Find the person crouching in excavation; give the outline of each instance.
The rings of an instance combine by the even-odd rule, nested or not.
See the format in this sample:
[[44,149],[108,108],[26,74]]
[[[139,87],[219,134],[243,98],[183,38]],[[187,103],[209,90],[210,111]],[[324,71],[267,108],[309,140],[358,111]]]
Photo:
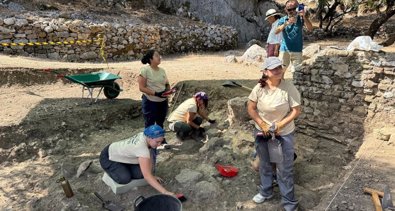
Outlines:
[[276,160],[277,174],[277,180],[282,198],[282,205],[286,211],[292,211],[297,209],[298,203],[294,194],[294,176],[293,171],[294,149],[294,143],[295,139],[294,134],[295,127],[294,120],[301,112],[301,100],[299,92],[292,83],[282,79],[283,72],[282,63],[280,59],[276,57],[268,57],[262,67],[263,73],[262,78],[249,95],[249,99],[247,109],[250,116],[255,121],[255,137],[257,154],[260,160],[259,172],[261,183],[259,193],[253,197],[253,201],[257,203],[261,203],[273,197],[273,169],[270,161],[269,146],[269,139],[272,138],[269,132],[269,128],[274,128],[276,143],[282,143],[276,148],[280,159]]
[[176,110],[171,113],[168,118],[169,124],[169,128],[176,133],[177,139],[184,140],[194,133],[199,138],[203,137],[205,129],[200,126],[205,118],[210,124],[215,123],[215,120],[209,119],[207,110],[208,102],[208,95],[204,92],[197,92],[193,97],[188,99],[178,106]]
[[159,125],[151,125],[136,135],[130,138],[110,144],[103,149],[100,155],[100,163],[105,172],[117,183],[122,184],[126,184],[135,179],[140,179],[144,178],[151,186],[161,193],[175,196],[175,194],[165,189],[160,183],[162,179],[153,175],[152,171],[154,163],[151,158],[150,152],[150,148],[155,148],[162,144],[165,132]]

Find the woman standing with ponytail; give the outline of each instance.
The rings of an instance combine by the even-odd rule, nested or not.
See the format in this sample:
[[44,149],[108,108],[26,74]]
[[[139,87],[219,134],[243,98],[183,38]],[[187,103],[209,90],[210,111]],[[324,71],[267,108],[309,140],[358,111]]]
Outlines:
[[272,138],[268,131],[272,127],[275,131],[275,137],[281,144],[281,161],[277,161],[276,165],[277,169],[277,179],[282,198],[282,205],[286,211],[292,211],[297,209],[298,202],[294,195],[293,163],[294,157],[294,132],[295,128],[294,119],[301,113],[300,100],[300,95],[295,86],[291,83],[282,79],[283,72],[282,63],[278,57],[270,57],[266,59],[262,69],[263,73],[262,78],[254,88],[249,96],[248,107],[248,112],[250,116],[255,122],[255,133],[256,149],[260,160],[259,171],[261,183],[259,193],[253,197],[253,201],[257,203],[261,203],[273,197],[273,188],[272,184],[273,178],[273,171],[270,159],[268,140]]
[[152,125],[156,124],[163,128],[163,124],[168,110],[168,102],[167,97],[162,94],[170,89],[170,87],[165,70],[158,65],[161,63],[161,57],[158,51],[154,50],[149,50],[144,56],[141,61],[144,64],[149,64],[141,69],[138,79],[139,89],[143,94],[142,99],[142,108],[145,124],[145,128]]

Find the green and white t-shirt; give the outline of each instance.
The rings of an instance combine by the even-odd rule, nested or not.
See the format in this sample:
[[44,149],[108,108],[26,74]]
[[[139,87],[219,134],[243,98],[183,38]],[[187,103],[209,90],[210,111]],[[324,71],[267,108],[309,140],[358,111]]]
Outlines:
[[131,164],[139,164],[138,159],[139,157],[150,158],[150,152],[146,142],[145,136],[144,136],[143,132],[140,133],[130,138],[120,141],[112,143],[109,147],[109,160],[122,163]]
[[[270,125],[274,122],[280,121],[287,116],[293,106],[294,107],[301,105],[301,98],[299,93],[295,86],[290,82],[282,80],[277,88],[273,90],[270,90],[267,85],[262,89],[258,83],[253,89],[249,96],[249,100],[257,103],[257,110],[259,115],[266,123]],[[293,132],[295,128],[294,121],[291,122],[284,126],[279,132],[280,135],[287,135]],[[259,130],[261,130],[258,124],[255,122],[255,127]]]
[[[166,73],[164,69],[160,68],[157,70],[152,69],[151,66],[148,65],[143,67],[140,71],[140,75],[147,80],[146,87],[156,92],[160,92],[165,90],[167,81],[168,81]],[[159,102],[161,102],[166,100],[166,98],[162,98],[155,96],[144,94],[150,101]]]

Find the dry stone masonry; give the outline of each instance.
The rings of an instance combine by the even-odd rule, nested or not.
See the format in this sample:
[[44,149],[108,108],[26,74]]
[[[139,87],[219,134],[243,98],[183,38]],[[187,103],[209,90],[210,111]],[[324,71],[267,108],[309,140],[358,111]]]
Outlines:
[[302,69],[294,74],[294,82],[301,94],[303,100],[302,104],[303,110],[302,115],[297,119],[298,132],[314,138],[335,141],[348,147],[353,153],[362,143],[362,139],[365,131],[371,131],[372,128],[365,127],[370,123],[375,121],[379,121],[389,124],[395,125],[395,66],[393,55],[387,55],[384,53],[378,53],[362,51],[348,51],[326,48],[311,58],[305,61]]
[[[151,48],[159,49],[162,54],[187,52],[224,50],[233,48],[237,46],[238,40],[237,31],[231,27],[199,23],[187,25],[181,25],[177,27],[169,27],[161,25],[127,24],[107,23],[109,22],[97,23],[88,22],[76,19],[75,20],[60,18],[40,18],[9,17],[5,18],[0,18],[0,43],[15,43],[46,42],[50,41],[57,42],[96,39],[98,34],[103,34],[105,37],[105,54],[109,60],[127,60],[133,58],[140,58],[145,51]],[[59,60],[72,61],[100,61],[100,46],[95,43],[89,44],[82,44],[75,44],[20,46],[0,46],[0,53],[29,56]]]

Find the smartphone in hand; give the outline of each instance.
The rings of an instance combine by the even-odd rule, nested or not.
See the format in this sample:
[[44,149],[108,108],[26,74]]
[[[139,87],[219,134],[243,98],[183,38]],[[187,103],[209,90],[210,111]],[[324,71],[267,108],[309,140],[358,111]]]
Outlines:
[[305,5],[303,4],[299,4],[297,10],[299,12],[305,11],[304,10]]

